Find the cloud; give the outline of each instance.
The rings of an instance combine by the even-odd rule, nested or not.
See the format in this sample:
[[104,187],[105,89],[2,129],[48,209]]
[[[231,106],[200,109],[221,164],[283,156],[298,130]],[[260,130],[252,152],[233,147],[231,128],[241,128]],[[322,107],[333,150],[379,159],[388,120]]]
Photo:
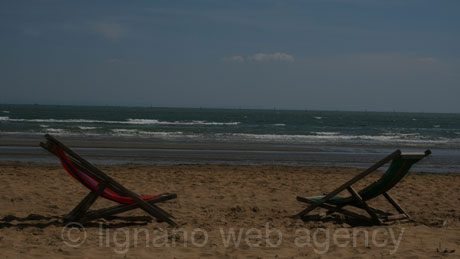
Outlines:
[[416,59],[417,62],[422,63],[433,63],[437,62],[437,59],[432,57],[426,57],[424,58],[420,58]]
[[103,36],[108,39],[112,40],[121,39],[126,31],[124,27],[118,24],[102,22],[101,23],[97,23],[93,25],[93,30],[97,33]]
[[264,53],[258,53],[251,56],[249,56],[245,58],[242,56],[237,56],[225,57],[221,59],[224,62],[242,63],[246,61],[261,62],[270,62],[275,61],[290,62],[294,62],[295,60],[293,56],[285,53],[281,53],[277,52],[279,53],[270,53],[272,54]]
[[223,63],[224,62],[228,62],[241,63],[245,61],[245,58],[241,56],[234,56],[230,57],[226,57],[222,58]]
[[294,61],[294,57],[291,55],[284,53],[274,53],[270,54],[264,53],[258,53],[254,55],[247,58],[248,60],[252,61],[261,62],[280,61],[288,62],[292,62]]

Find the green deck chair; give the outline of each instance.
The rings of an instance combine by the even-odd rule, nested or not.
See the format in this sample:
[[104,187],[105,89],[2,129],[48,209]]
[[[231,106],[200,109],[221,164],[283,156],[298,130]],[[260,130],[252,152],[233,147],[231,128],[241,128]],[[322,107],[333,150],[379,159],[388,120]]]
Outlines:
[[[328,210],[327,214],[338,212],[346,215],[363,219],[379,225],[386,221],[402,219],[410,219],[410,217],[392,197],[387,192],[397,184],[409,171],[412,165],[431,154],[431,150],[427,150],[423,153],[403,153],[399,150],[397,150],[372,166],[325,196],[311,197],[307,198],[297,197],[298,201],[310,204],[310,206],[292,217],[304,219],[304,221],[308,220],[307,214],[316,208],[320,207]],[[379,180],[371,184],[358,192],[351,186],[390,161],[392,161],[389,167]],[[392,214],[371,207],[365,202],[378,196],[383,195],[388,201],[400,214]],[[369,218],[342,208],[346,206],[353,206],[364,210],[371,216]],[[346,189],[352,196],[344,197],[335,196]]]

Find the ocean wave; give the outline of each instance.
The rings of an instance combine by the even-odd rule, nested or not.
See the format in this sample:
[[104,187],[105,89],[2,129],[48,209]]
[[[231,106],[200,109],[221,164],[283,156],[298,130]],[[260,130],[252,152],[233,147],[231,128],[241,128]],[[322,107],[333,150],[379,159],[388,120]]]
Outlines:
[[129,119],[128,118],[127,123],[132,124],[151,124],[172,125],[237,125],[241,123],[239,122],[210,122],[198,120],[190,121],[191,122],[183,121],[175,121],[173,122],[161,121],[153,119]]
[[135,133],[139,130],[133,129],[112,129],[111,131],[115,133]]
[[142,136],[171,137],[180,137],[184,136],[183,132],[157,132],[145,131],[133,129],[112,129],[111,131],[112,131],[114,136]]
[[78,126],[79,129],[84,130],[91,130],[101,128],[99,127],[82,126]]
[[29,122],[48,123],[118,123],[118,121],[112,121],[96,120],[76,119],[15,119],[7,117],[0,117],[0,120],[4,120],[14,122]]
[[17,119],[13,119],[6,116],[4,117],[0,117],[0,120],[4,121],[17,122],[26,122],[49,123],[94,123],[117,124],[122,124],[145,125],[205,125],[213,125],[226,126],[237,125],[241,122],[209,122],[200,120],[188,121],[175,121],[171,122],[165,121],[161,121],[154,119],[128,119],[124,121],[99,120],[77,119]]
[[390,143],[411,144],[460,144],[460,139],[441,138],[443,137],[435,138],[430,138],[419,136],[417,138],[415,134],[385,135],[344,135],[332,134],[310,135],[293,135],[271,134],[259,134],[237,133],[230,134],[226,133],[219,134],[221,138],[225,138],[231,140],[241,140],[271,142],[284,143],[282,142],[291,143],[304,143],[308,144],[321,143],[361,143],[392,144]]
[[148,131],[137,129],[125,129],[121,128],[103,132],[85,131],[87,132],[78,132],[57,128],[43,128],[39,131],[35,132],[8,132],[0,130],[1,134],[12,134],[41,135],[47,133],[59,136],[73,136],[118,137],[150,138],[191,140],[192,139],[203,141],[210,140],[215,141],[234,142],[284,144],[300,144],[315,145],[319,144],[336,145],[394,145],[417,146],[451,146],[460,147],[460,138],[430,137],[423,136],[416,134],[394,133],[390,134],[388,133],[380,135],[351,135],[339,134],[336,132],[316,132],[306,135],[261,134],[241,133],[213,133],[209,134],[197,133],[190,133],[178,131],[171,132],[153,131]]
[[66,131],[67,130],[56,128],[48,128],[44,131],[46,131],[46,133],[54,133],[52,134],[61,133],[59,134],[67,133],[71,133]]
[[320,139],[329,140],[339,139],[346,140],[356,138],[356,136],[349,136],[343,135],[339,136],[335,135],[293,135],[271,134],[258,134],[240,133],[236,133],[230,134],[226,133],[222,133],[221,136],[230,138],[253,139],[259,140],[276,141],[305,141],[322,140]]
[[286,124],[282,123],[278,123],[276,124],[270,124],[273,126],[277,126],[281,127],[282,126],[286,126]]
[[9,111],[6,110],[2,111],[2,113],[9,114],[11,112]]
[[338,132],[313,132],[317,135],[322,136],[335,136],[341,134]]

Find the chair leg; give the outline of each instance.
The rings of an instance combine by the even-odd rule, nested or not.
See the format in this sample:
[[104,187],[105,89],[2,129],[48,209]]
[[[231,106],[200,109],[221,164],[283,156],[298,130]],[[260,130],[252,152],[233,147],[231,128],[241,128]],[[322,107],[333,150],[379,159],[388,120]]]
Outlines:
[[68,215],[63,218],[67,222],[78,222],[81,217],[85,214],[90,207],[96,200],[100,195],[106,187],[106,184],[102,183],[99,187],[97,191],[91,191]]
[[410,218],[409,214],[404,210],[400,206],[388,193],[384,192],[383,194],[385,198],[389,201],[398,212],[405,215],[408,219]]
[[362,206],[368,213],[376,224],[380,225],[384,223],[379,219],[379,218],[374,210],[367,205],[367,204],[362,198],[359,194],[359,193],[355,191],[353,187],[349,186],[347,189],[352,195]]
[[[323,203],[323,204],[318,205],[318,207],[324,208],[329,210],[344,214],[345,215],[360,219],[373,223],[373,221],[367,217],[364,216],[342,208],[343,207],[334,206],[326,204]],[[300,197],[296,197],[298,201],[310,204],[315,204],[316,202],[311,200],[307,198]],[[305,215],[300,217],[303,219],[307,216]]]
[[326,213],[326,215],[329,215],[334,213],[340,210],[343,210],[341,209],[345,206],[333,205],[335,206],[334,209],[329,209]]
[[[87,222],[96,219],[115,215],[124,212],[139,208],[139,206],[136,202],[135,204],[123,205],[112,206],[112,207],[96,210],[90,211],[82,218],[81,219],[82,222]],[[161,202],[176,198],[177,198],[177,194],[165,194],[151,200],[147,200],[147,203],[152,204]],[[170,215],[169,212],[168,215]]]

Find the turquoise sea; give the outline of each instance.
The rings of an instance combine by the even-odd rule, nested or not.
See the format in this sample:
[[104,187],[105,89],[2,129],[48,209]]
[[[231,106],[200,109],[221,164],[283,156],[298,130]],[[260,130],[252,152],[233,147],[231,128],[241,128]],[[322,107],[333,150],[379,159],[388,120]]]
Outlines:
[[[97,152],[93,149],[80,151],[103,163],[123,162],[158,163],[162,162],[179,163],[200,163],[215,162],[252,164],[263,163],[275,164],[336,165],[365,166],[372,161],[395,149],[406,151],[422,151],[426,149],[433,149],[433,157],[424,165],[429,171],[460,172],[460,114],[380,112],[311,111],[305,110],[265,110],[129,107],[34,105],[18,105],[0,104],[0,160],[13,160],[40,161],[35,145],[48,133],[65,140],[86,144],[103,140],[106,148]],[[29,149],[20,144],[21,140],[34,144]],[[117,143],[111,149],[107,149],[107,143]],[[39,153],[45,159],[44,153]],[[143,144],[150,146],[138,146]]]
[[408,146],[460,148],[460,114],[409,113],[387,112],[361,112],[315,111],[261,110],[227,109],[154,108],[146,107],[107,107],[73,106],[23,105],[0,105],[0,134],[5,135],[29,135],[49,133],[60,136],[98,136],[131,137],[164,139],[236,141],[278,143],[313,144],[403,145]]

